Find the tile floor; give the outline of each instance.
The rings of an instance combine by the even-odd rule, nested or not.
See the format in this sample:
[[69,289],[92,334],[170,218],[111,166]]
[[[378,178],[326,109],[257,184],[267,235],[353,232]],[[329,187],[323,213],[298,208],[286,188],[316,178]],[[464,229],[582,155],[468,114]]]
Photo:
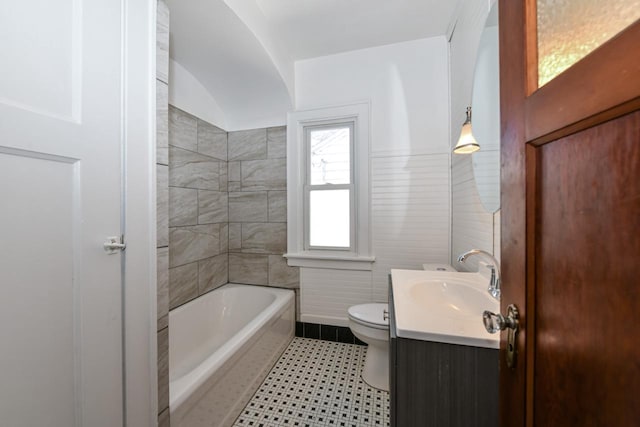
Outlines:
[[389,426],[389,393],[371,388],[360,377],[367,347],[363,346],[295,337],[236,421],[233,427],[270,427],[293,426],[307,427],[324,426],[353,427],[378,426]]

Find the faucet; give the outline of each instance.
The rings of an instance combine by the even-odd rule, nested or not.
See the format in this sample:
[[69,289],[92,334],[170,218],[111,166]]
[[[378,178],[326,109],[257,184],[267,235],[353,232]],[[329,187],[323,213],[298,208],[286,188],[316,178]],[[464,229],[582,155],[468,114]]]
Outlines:
[[499,263],[495,257],[490,253],[483,250],[476,249],[472,249],[460,255],[457,260],[462,263],[469,257],[475,255],[483,255],[489,259],[494,265],[487,265],[487,268],[490,268],[491,272],[491,276],[488,291],[494,298],[499,299],[501,294],[500,285],[501,280],[500,277],[500,268]]

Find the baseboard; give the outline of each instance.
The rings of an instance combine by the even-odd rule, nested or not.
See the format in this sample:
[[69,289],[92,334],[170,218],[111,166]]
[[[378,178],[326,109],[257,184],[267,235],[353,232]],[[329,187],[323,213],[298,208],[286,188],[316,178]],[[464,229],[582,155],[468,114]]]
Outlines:
[[297,337],[325,340],[326,341],[360,345],[368,345],[355,337],[348,327],[328,325],[304,322],[296,322],[296,329],[295,333]]

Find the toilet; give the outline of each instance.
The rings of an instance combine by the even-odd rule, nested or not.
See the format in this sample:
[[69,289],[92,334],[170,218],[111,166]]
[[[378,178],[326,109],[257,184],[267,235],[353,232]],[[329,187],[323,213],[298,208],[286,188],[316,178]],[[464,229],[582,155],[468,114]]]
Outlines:
[[369,385],[374,388],[389,391],[389,335],[388,304],[384,303],[369,303],[351,306],[348,310],[349,326],[354,335],[359,339],[368,345],[364,368],[362,372],[362,378]]

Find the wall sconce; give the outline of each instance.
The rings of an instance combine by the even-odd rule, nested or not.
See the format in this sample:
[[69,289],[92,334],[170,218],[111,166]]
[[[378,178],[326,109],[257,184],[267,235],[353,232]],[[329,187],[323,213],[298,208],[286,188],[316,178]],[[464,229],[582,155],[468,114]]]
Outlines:
[[459,154],[469,154],[479,150],[480,146],[479,145],[473,136],[472,132],[471,117],[471,107],[467,107],[466,114],[466,119],[463,124],[459,139],[453,151],[454,153]]

